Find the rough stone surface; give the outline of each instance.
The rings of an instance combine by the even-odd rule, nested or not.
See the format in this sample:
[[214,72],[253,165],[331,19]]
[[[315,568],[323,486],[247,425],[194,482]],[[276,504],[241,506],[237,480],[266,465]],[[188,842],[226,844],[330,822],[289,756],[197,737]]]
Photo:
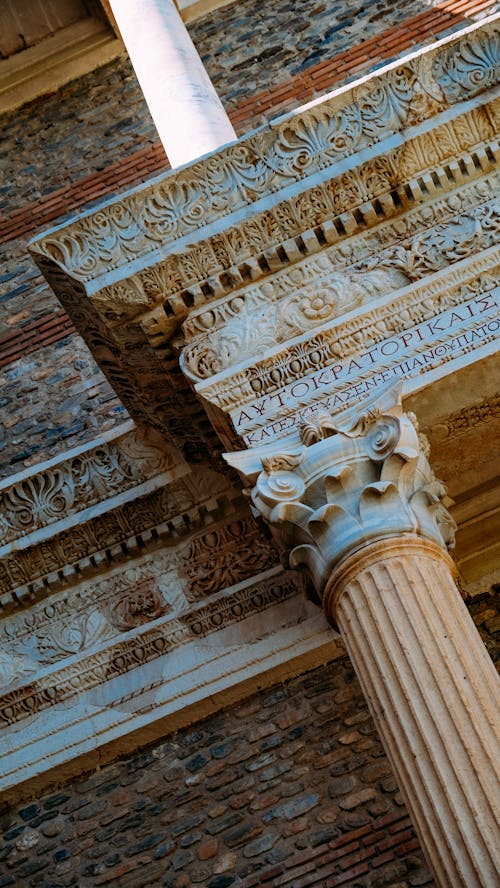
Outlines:
[[[37,888],[59,885],[89,888],[97,885],[178,888],[191,885],[236,886],[243,888],[264,884],[268,886],[385,885],[417,886],[433,885],[395,785],[385,788],[388,766],[352,670],[346,660],[338,662],[277,686],[126,759],[74,781],[38,799],[24,801],[16,810],[4,810],[1,817],[0,884]],[[349,688],[353,695],[337,703],[338,694]]]
[[34,352],[0,369],[0,442],[0,477],[37,463],[93,438],[99,433],[118,425],[128,416],[126,412],[79,336],[74,333],[51,345]]
[[[93,175],[100,176],[114,164],[114,175],[105,175],[97,191],[83,186],[78,200],[82,207],[123,189],[116,170],[141,149],[156,142],[157,135],[127,58],[122,58],[2,118],[3,167],[0,183],[0,216],[11,216],[29,205],[28,220],[41,227],[49,225],[36,217],[36,201],[59,198],[61,190]],[[291,14],[289,1],[254,3],[248,0],[220,8],[189,25],[192,36],[225,105],[232,110],[254,94],[297,81],[297,88],[275,97],[263,114],[243,115],[246,128],[304,101],[299,82],[302,73],[395,26],[405,36],[405,21],[438,5],[434,2],[371,0],[346,0],[336,7],[313,0],[302,0],[300,16]],[[53,320],[60,307],[25,252],[28,234],[10,240],[0,248],[0,352],[7,339],[9,347],[7,365],[14,375],[4,378],[0,406],[0,460],[4,474],[11,474],[38,459],[44,459],[93,436],[86,418],[61,407],[67,396],[52,389],[39,395],[37,374],[47,371],[47,380],[59,375],[61,354],[66,348],[87,366],[78,370],[83,384],[70,392],[101,431],[124,419],[104,377],[95,384],[96,368],[77,334],[61,345],[62,331],[52,338],[30,333],[30,351],[43,351],[34,361],[21,359],[9,337],[19,330],[19,350],[31,323]],[[436,35],[463,25],[465,18],[484,14],[484,0],[471,9],[460,10],[436,24]],[[356,76],[381,62],[361,55],[356,56]],[[137,182],[158,170],[158,157],[152,166],[137,168]],[[98,411],[87,392],[96,384],[102,393]],[[16,433],[9,424],[14,399],[16,403]],[[406,45],[419,44],[418,25]],[[398,54],[400,42],[396,34],[393,53]],[[318,78],[319,92],[330,87]],[[23,393],[17,403],[20,377]],[[426,32],[425,41],[435,36]]]
[[190,31],[208,71],[220,94],[229,108],[239,100],[267,88],[276,82],[282,82],[388,28],[439,4],[436,0],[390,0],[347,0],[334,4],[317,0],[301,0],[299,9],[289,0],[265,1],[256,5],[253,0],[244,1],[222,7],[190,26]]

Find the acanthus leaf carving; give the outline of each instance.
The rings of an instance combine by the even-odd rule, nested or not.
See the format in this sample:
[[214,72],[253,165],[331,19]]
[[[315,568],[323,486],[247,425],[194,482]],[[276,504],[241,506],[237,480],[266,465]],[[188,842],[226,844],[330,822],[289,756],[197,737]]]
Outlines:
[[263,537],[258,526],[248,518],[241,518],[227,524],[215,526],[208,531],[195,537],[183,550],[179,568],[179,576],[184,579],[184,593],[188,601],[197,601],[230,586],[234,585],[258,573],[276,566],[279,561],[279,555],[273,544]]
[[55,465],[30,474],[22,473],[20,478],[8,479],[0,485],[0,545],[5,545],[18,537],[25,536],[113,495],[124,491],[148,479],[173,470],[175,466],[175,451],[165,445],[160,436],[151,430],[141,433],[139,429],[135,428],[124,433],[120,429],[115,437],[93,446],[84,445],[79,452]]
[[498,26],[490,23],[463,37],[427,51],[428,60],[425,68],[419,56],[405,64],[379,73],[363,85],[325,99],[320,108],[312,107],[249,135],[246,139],[159,181],[85,216],[56,233],[43,236],[31,247],[33,254],[41,259],[48,257],[79,279],[93,278],[175,239],[198,230],[223,216],[247,206],[266,193],[277,192],[293,182],[297,182],[361,148],[371,146],[405,127],[452,105],[458,100],[478,95],[494,82],[498,53]]
[[[402,411],[400,385],[395,385],[360,406],[352,408],[340,417],[319,417],[315,424],[305,424],[299,434],[304,446],[294,467],[282,466],[280,457],[286,442],[253,449],[253,463],[246,452],[225,455],[226,460],[240,471],[252,486],[251,495],[255,508],[269,523],[278,537],[289,547],[292,566],[307,565],[320,598],[333,568],[349,555],[371,542],[401,534],[417,534],[427,537],[445,548],[453,546],[456,525],[447,509],[449,502],[443,484],[435,478],[420,443],[415,417]],[[262,468],[253,484],[258,463]]]
[[[11,656],[15,668],[8,671],[12,681],[14,674],[24,682],[3,693],[0,699],[0,722],[5,726],[14,724],[56,704],[60,704],[115,678],[166,655],[180,646],[204,637],[266,610],[297,595],[304,584],[289,572],[281,571],[263,581],[246,584],[241,588],[213,601],[201,604],[177,617],[159,617],[157,624],[137,626],[137,631],[120,640],[116,639],[105,647],[87,651],[85,655],[67,664],[61,663],[58,668],[38,677],[30,666],[28,656],[19,654]],[[4,659],[0,653],[0,675]]]
[[207,379],[239,361],[248,359],[263,351],[321,325],[377,298],[496,244],[500,230],[499,202],[494,199],[481,206],[473,208],[467,213],[453,216],[448,222],[439,224],[357,263],[341,272],[335,270],[338,248],[331,248],[319,256],[306,260],[289,270],[277,273],[271,282],[250,286],[234,297],[192,317],[184,327],[189,340],[182,353],[182,366],[191,378]]
[[443,52],[436,57],[432,66],[432,75],[448,102],[453,102],[474,96],[497,83],[500,72],[500,34],[499,30],[494,30],[489,34],[482,35],[470,34],[463,38],[457,47],[445,47]]

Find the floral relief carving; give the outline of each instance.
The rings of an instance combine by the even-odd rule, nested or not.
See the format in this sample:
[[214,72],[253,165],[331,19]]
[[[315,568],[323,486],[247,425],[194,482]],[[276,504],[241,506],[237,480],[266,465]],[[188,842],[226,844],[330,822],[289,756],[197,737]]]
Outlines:
[[314,331],[306,342],[292,342],[283,352],[267,357],[255,356],[252,367],[235,370],[229,378],[220,381],[216,378],[203,388],[203,396],[226,411],[236,407],[240,408],[264,393],[268,395],[295,381],[356,354],[366,351],[394,335],[400,334],[446,310],[490,292],[497,286],[498,249],[492,248],[481,256],[462,267],[450,268],[447,278],[413,287],[411,292],[403,291],[402,295],[371,309],[369,305],[354,317],[330,325],[325,329]]
[[163,472],[173,470],[175,463],[175,454],[165,446],[159,437],[149,431],[145,437],[135,429],[118,438],[87,449],[53,468],[42,470],[37,473],[13,482],[9,479],[0,488],[0,544],[5,544],[12,540],[30,533],[91,505]]
[[480,35],[470,34],[460,44],[458,53],[453,47],[446,47],[443,52],[438,55],[433,62],[432,73],[447,101],[454,102],[464,98],[469,98],[495,85],[498,81],[500,74],[500,34],[499,30],[493,30],[491,34]]
[[436,479],[427,460],[428,443],[419,433],[415,415],[403,412],[401,404],[401,385],[396,385],[348,410],[338,418],[324,413],[305,423],[295,435],[277,443],[272,454],[269,447],[224,455],[229,464],[238,469],[249,486],[253,504],[290,550],[290,566],[297,567],[303,565],[308,568],[320,601],[333,569],[345,558],[370,542],[402,534],[418,534],[434,541],[444,548],[453,548],[456,525],[447,508],[453,503],[447,496],[443,483]]
[[[50,606],[44,610],[49,617],[43,628],[43,632],[36,633],[34,637],[34,644],[39,662],[49,664],[56,662],[63,658],[77,654],[111,637],[109,626],[101,614],[97,611],[82,615],[78,618],[69,616],[65,619],[59,620],[51,619]],[[33,628],[36,629],[36,619],[35,624]]]
[[[185,599],[181,590],[176,567],[180,557],[175,550],[163,550],[114,570],[111,575],[79,584],[71,593],[58,594],[47,601],[32,605],[29,611],[5,618],[0,625],[0,646],[6,658],[2,663],[4,686],[47,665],[81,653],[110,640],[118,634],[141,626],[185,606]],[[12,667],[8,662],[10,656]]]
[[[61,703],[167,654],[181,645],[225,628],[254,614],[261,613],[272,607],[297,595],[303,590],[304,582],[288,571],[282,571],[264,581],[252,584],[176,617],[163,616],[158,624],[140,626],[134,634],[108,644],[106,648],[88,651],[74,663],[61,663],[58,668],[40,676],[40,662],[34,663],[26,654],[9,654],[15,668],[8,671],[12,681],[21,679],[25,683],[7,690],[0,697],[0,721],[4,726],[14,724],[53,705]],[[0,676],[6,659],[0,653]]]
[[500,233],[500,203],[493,200],[401,242],[398,246],[384,250],[340,273],[332,270],[338,260],[338,248],[333,248],[284,272],[275,275],[273,281],[248,287],[237,296],[191,318],[185,325],[186,337],[195,336],[183,350],[182,366],[192,378],[206,379],[234,364],[314,328],[374,299],[496,244]]
[[0,542],[5,542],[19,534],[30,532],[35,524],[44,525],[63,517],[72,507],[75,501],[75,482],[71,474],[61,469],[53,469],[43,474],[28,478],[0,493],[0,525],[1,531]]
[[218,524],[196,536],[187,544],[158,551],[115,569],[109,575],[81,583],[69,593],[59,593],[45,601],[33,604],[29,611],[7,617],[0,624],[0,648],[3,653],[0,664],[4,688],[39,671],[43,667],[86,652],[109,641],[118,635],[171,615],[180,615],[186,611],[187,602],[194,602],[248,579],[279,564],[279,557],[275,546],[262,536],[261,529],[248,517],[235,517],[233,521]]
[[143,545],[147,546],[153,529],[160,535],[172,535],[168,523],[181,515],[186,534],[198,521],[198,510],[204,503],[217,501],[223,497],[228,511],[230,501],[240,494],[229,486],[225,477],[205,468],[150,493],[123,504],[111,511],[90,519],[83,524],[74,526],[38,544],[6,556],[0,562],[1,591],[7,596],[9,590],[17,590],[16,600],[22,601],[23,594],[19,595],[23,590],[33,596],[38,588],[43,591],[51,579],[57,581],[62,568],[69,582],[74,582],[76,576],[74,566],[82,562],[88,567],[90,557],[100,564],[99,552],[108,551],[107,558],[111,556],[117,546],[118,557],[123,557],[128,541],[144,534]]
[[406,142],[397,150],[366,161],[361,167],[305,191],[248,220],[244,220],[236,227],[230,227],[220,234],[213,235],[200,243],[187,246],[180,255],[174,255],[129,276],[126,280],[104,287],[91,296],[92,303],[107,323],[113,325],[134,318],[168,299],[175,316],[181,319],[188,313],[179,292],[189,288],[204,302],[208,295],[198,290],[200,283],[210,280],[209,288],[224,290],[228,281],[227,273],[223,284],[218,280],[226,271],[239,283],[241,279],[240,266],[255,279],[263,274],[255,256],[268,250],[271,244],[277,246],[301,233],[304,229],[313,228],[336,216],[390,192],[405,178],[409,178],[438,163],[495,136],[495,128],[488,123],[483,109],[474,109],[462,117],[440,126],[437,133],[431,132]]
[[154,587],[154,581],[150,579],[142,582],[127,595],[121,597],[108,606],[108,617],[113,626],[123,632],[149,622],[164,615],[169,608],[164,602],[159,590]]
[[209,531],[194,538],[183,551],[179,569],[180,576],[185,579],[183,591],[188,601],[197,601],[224,588],[234,585],[258,573],[275,566],[279,561],[279,555],[274,545],[263,537],[260,528],[250,519],[242,518],[227,524],[215,526]]
[[[486,217],[490,210],[490,203],[483,204],[497,189],[500,181],[498,175],[494,174],[464,187],[460,191],[407,213],[404,217],[358,235],[331,247],[323,249],[320,254],[308,257],[290,267],[275,273],[271,282],[266,281],[246,288],[198,311],[192,311],[183,325],[184,336],[187,342],[192,341],[196,336],[223,326],[242,310],[246,296],[254,294],[257,299],[261,293],[267,302],[286,298],[290,291],[314,283],[332,273],[373,270],[383,264],[392,264],[395,258],[395,242],[402,250],[404,255],[415,250],[412,239],[416,236],[433,238],[433,225],[439,238],[439,232],[447,229],[448,221],[460,237],[460,221],[472,214],[479,224],[478,231],[489,228]],[[450,261],[464,256],[450,256]],[[482,242],[474,246],[481,248]]]
[[299,277],[292,272],[287,276],[290,283],[288,290],[291,294],[280,303],[266,299],[268,292],[272,300],[276,299],[272,284],[265,285],[247,295],[244,301],[239,299],[239,310],[222,328],[195,340],[182,351],[182,366],[188,374],[198,378],[207,378],[240,361],[250,357],[315,327],[352,309],[407,282],[408,278],[394,270],[388,268],[367,273],[330,274],[295,292],[292,283],[294,277]]
[[498,27],[493,23],[441,47],[427,51],[425,64],[418,57],[399,67],[381,73],[361,86],[327,100],[318,108],[312,108],[249,136],[245,140],[160,181],[82,218],[57,234],[43,237],[31,247],[33,254],[48,257],[68,270],[75,277],[83,279],[95,276],[171,240],[205,226],[213,220],[252,203],[260,195],[280,189],[326,167],[331,163],[448,107],[458,100],[476,95],[493,83],[498,57]]

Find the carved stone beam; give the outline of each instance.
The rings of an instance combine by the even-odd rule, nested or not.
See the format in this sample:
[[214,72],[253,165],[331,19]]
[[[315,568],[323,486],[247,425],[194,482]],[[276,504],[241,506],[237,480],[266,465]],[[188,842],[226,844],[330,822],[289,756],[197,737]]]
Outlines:
[[324,414],[301,428],[300,435],[276,442],[275,446],[225,455],[250,484],[253,504],[291,549],[290,564],[308,568],[328,620],[341,631],[428,860],[439,886],[496,886],[500,868],[498,818],[499,809],[498,677],[454,582],[454,566],[446,550],[453,545],[455,525],[447,509],[446,489],[429,468],[426,440],[419,436],[415,416],[403,412],[398,394],[394,389],[336,419]]

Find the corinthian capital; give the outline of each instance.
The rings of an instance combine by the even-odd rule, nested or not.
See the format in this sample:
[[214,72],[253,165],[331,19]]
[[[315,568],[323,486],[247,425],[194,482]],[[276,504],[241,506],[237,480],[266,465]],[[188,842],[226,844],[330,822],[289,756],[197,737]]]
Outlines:
[[249,488],[254,506],[290,550],[291,566],[305,565],[309,570],[320,598],[331,573],[340,562],[369,543],[403,534],[421,535],[445,548],[453,547],[456,525],[446,507],[451,504],[442,482],[435,477],[427,459],[428,447],[426,439],[418,433],[417,417],[402,410],[401,390],[399,384],[337,417],[319,413],[315,422],[306,422],[294,436],[279,440],[273,445],[225,455],[226,460],[240,472]]

